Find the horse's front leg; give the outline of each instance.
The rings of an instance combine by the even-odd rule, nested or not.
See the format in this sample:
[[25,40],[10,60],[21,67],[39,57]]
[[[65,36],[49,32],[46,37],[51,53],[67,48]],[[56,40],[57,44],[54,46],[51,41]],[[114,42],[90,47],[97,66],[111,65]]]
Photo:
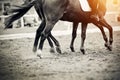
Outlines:
[[55,53],[53,42],[51,40],[50,36],[48,36],[47,39],[50,46],[51,47],[50,50],[51,53]]
[[77,35],[77,33],[78,23],[75,23],[74,21],[73,25],[72,36],[71,45],[70,43],[70,48],[72,52],[75,52],[74,47],[74,41]]
[[82,24],[81,28],[82,26],[81,33],[81,45],[80,49],[83,54],[85,54],[84,44],[86,36],[87,23],[82,23],[81,26]]

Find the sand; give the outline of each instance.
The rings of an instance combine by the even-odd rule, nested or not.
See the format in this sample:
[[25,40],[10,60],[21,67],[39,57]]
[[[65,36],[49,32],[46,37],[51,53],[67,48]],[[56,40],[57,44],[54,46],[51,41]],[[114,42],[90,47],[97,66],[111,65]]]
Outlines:
[[81,41],[80,34],[78,34],[77,38],[75,41],[75,48],[76,52],[71,52],[69,48],[71,37],[71,35],[65,36],[58,36],[56,37],[59,42],[60,42],[62,51],[62,54],[54,53],[50,53],[49,50],[50,48],[48,42],[46,41],[44,46],[42,56],[44,56],[40,60],[37,56],[36,58],[36,54],[32,52],[32,48],[34,40],[33,38],[16,39],[6,40],[1,40],[0,43],[0,80],[120,80],[120,32],[114,32],[114,36],[113,51],[108,51],[104,46],[104,41],[101,35],[101,33],[88,33],[87,36],[85,44],[86,53],[84,56],[80,51],[80,47]]

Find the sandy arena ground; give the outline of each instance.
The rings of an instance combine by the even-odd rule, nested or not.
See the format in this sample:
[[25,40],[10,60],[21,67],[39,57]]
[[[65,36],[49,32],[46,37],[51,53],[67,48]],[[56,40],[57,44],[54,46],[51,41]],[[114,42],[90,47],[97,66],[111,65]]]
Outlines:
[[104,47],[104,43],[101,33],[88,33],[87,36],[85,46],[86,50],[86,54],[84,56],[80,51],[80,46],[81,40],[80,35],[79,33],[75,42],[75,48],[76,52],[71,52],[69,48],[71,37],[71,35],[65,36],[58,36],[56,37],[58,41],[59,41],[61,45],[62,53],[63,54],[59,55],[56,53],[50,53],[49,50],[50,48],[47,41],[45,43],[42,56],[44,57],[41,59],[40,59],[34,55],[36,54],[32,52],[32,48],[34,40],[33,38],[29,38],[9,40],[1,40],[0,43],[0,80],[120,80],[120,32],[114,32],[114,36],[113,51],[109,51]]

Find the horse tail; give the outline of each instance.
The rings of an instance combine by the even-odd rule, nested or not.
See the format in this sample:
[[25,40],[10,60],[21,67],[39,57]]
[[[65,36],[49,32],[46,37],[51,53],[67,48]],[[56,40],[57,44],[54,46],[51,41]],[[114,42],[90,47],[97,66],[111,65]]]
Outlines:
[[[26,13],[27,13],[30,8],[35,4],[35,0],[33,0],[27,4],[24,4],[16,9],[12,9],[8,12],[13,13],[15,14],[13,14],[11,15],[6,18],[4,23],[5,25],[5,29],[8,28],[10,28],[13,22],[20,18]],[[15,12],[16,12],[17,13],[15,13]]]

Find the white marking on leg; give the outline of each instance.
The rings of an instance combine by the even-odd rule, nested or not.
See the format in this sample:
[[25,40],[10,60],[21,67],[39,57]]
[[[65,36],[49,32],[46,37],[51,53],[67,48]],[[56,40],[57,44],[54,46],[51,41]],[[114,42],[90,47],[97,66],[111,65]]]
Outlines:
[[39,48],[36,53],[37,57],[42,58],[41,56],[42,52]]

